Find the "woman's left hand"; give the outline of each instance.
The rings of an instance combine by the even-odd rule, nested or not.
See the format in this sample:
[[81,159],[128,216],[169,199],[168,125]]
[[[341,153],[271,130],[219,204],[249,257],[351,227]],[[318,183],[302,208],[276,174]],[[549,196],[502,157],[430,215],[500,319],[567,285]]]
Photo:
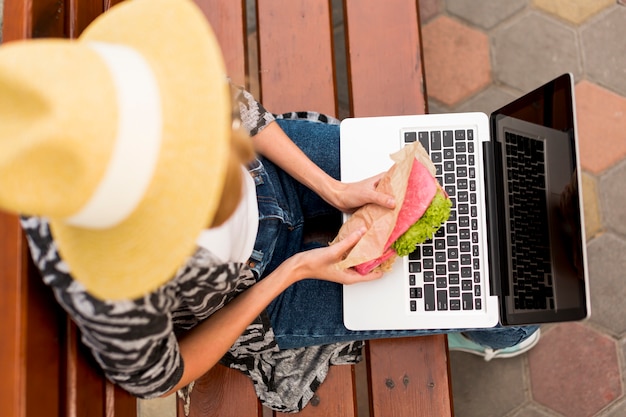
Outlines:
[[382,173],[377,175],[357,182],[349,183],[345,183],[337,181],[332,185],[332,191],[328,193],[326,197],[327,201],[342,212],[351,213],[363,206],[371,203],[391,209],[395,208],[395,199],[390,195],[375,190],[376,186],[384,174]]

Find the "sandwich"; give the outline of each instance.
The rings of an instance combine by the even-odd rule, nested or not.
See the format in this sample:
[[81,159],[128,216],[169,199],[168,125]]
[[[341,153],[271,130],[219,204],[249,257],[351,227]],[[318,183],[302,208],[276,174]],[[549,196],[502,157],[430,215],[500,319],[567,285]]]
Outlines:
[[385,174],[378,183],[377,190],[393,195],[396,200],[396,209],[390,210],[370,203],[356,211],[343,225],[333,243],[340,240],[352,231],[364,226],[367,230],[362,238],[338,266],[345,268],[352,267],[359,273],[364,275],[378,268],[384,271],[389,270],[398,256],[405,256],[414,251],[417,245],[429,240],[450,216],[452,202],[435,178],[435,168],[427,153],[419,142],[414,142],[391,156],[395,163]]

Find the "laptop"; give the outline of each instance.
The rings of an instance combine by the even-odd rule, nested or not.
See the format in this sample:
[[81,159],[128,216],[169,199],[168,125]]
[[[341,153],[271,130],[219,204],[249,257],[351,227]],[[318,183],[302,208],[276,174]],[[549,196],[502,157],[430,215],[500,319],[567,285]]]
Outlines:
[[436,178],[452,200],[451,216],[430,240],[417,246],[410,255],[398,258],[390,271],[379,280],[343,286],[344,324],[351,330],[452,329],[485,328],[500,325],[522,325],[579,320],[589,317],[590,303],[584,227],[582,213],[582,182],[576,128],[573,75],[564,74],[487,116],[483,113],[466,113],[350,118],[341,122],[341,179],[346,182],[357,181],[387,170],[393,165],[389,155],[409,143],[419,141],[428,152],[437,169]]

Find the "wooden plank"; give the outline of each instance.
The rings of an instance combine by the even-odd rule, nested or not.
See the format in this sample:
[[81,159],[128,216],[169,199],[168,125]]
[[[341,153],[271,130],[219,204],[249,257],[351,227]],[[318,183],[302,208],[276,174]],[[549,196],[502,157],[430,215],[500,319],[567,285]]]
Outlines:
[[[262,408],[256,396],[250,379],[238,371],[217,364],[208,372],[196,381],[193,388],[189,405],[189,417],[239,417],[244,416],[255,417],[263,417]],[[177,415],[182,417],[186,415],[183,402],[179,400],[177,404]]]
[[370,375],[370,397],[371,417],[406,417],[427,416],[452,416],[452,411],[446,339],[443,335],[409,338],[372,340],[369,344],[368,355],[368,363]]
[[[61,382],[63,376],[61,371],[63,346],[62,339],[64,314],[52,296],[51,290],[45,285],[30,258],[27,266],[21,278],[23,283],[21,290],[26,298],[25,303],[27,312],[21,324],[22,332],[26,335],[25,346],[26,367],[25,371],[26,385],[25,395],[26,403],[26,416],[32,416],[45,415],[54,416],[62,410],[62,399],[65,388]],[[22,246],[24,250],[22,255],[26,257],[26,248]]]
[[98,15],[102,14],[105,9],[105,5],[103,1],[67,0],[68,7],[66,31],[67,29],[67,37],[72,38],[77,38],[82,32]]
[[25,374],[24,335],[21,331],[21,324],[24,319],[25,309],[23,297],[21,275],[25,267],[22,255],[22,233],[16,217],[0,211],[0,274],[2,278],[0,282],[0,330],[3,340],[0,344],[0,367],[2,371],[2,378],[0,378],[0,402],[3,412],[8,416],[23,417],[25,410]]
[[[115,417],[128,417],[136,415],[136,400],[107,382],[93,364],[89,363],[83,347],[79,344],[77,330],[53,298],[51,290],[44,284],[38,271],[28,256],[28,250],[16,216],[0,213],[0,272],[3,278],[0,282],[0,313],[4,319],[0,323],[0,332],[6,340],[0,346],[0,365],[4,370],[0,385],[0,400],[5,415],[24,417],[31,416],[68,416],[85,415]],[[4,6],[3,41],[11,41],[25,38],[77,36],[93,19],[103,11],[103,0],[80,1],[74,0],[6,0]]]
[[347,37],[347,63],[350,74],[349,83],[351,98],[351,111],[354,116],[375,116],[425,113],[426,107],[420,39],[419,15],[416,0],[344,0]]
[[333,41],[329,0],[257,0],[259,51],[259,63],[261,96],[260,100],[267,109],[276,113],[291,111],[312,110],[331,115],[337,115],[335,80],[333,62]]
[[[380,115],[421,114],[426,113],[426,102],[420,38],[419,13],[417,2],[409,0],[390,0],[384,3],[373,0],[344,0],[345,21],[347,36],[347,59],[351,109],[352,114],[359,117]],[[374,340],[368,343],[370,383],[370,405],[372,417],[383,416],[399,417],[420,415],[427,416],[443,416],[452,414],[447,346],[445,335],[415,338]]]
[[[337,115],[337,94],[333,50],[333,35],[330,2],[326,0],[257,0],[259,78],[262,104],[269,110],[278,113],[290,111],[312,110],[335,116]],[[315,397],[299,415],[306,416],[315,416],[326,415],[336,417],[351,417],[356,415],[356,400],[354,386],[354,371],[352,366],[335,366],[330,368],[328,376],[319,389]]]
[[68,317],[65,322],[66,334],[64,342],[64,355],[66,367],[66,373],[65,380],[66,386],[65,390],[66,394],[65,402],[68,415],[73,416],[97,416],[102,415],[106,407],[106,400],[105,379],[87,359],[88,353],[82,351],[79,339],[79,333],[73,322]]
[[232,79],[235,84],[243,86],[247,85],[247,56],[246,13],[245,0],[195,0],[195,2],[204,13],[212,27],[218,39],[226,65],[228,76]]
[[5,42],[21,39],[30,38],[32,31],[32,17],[31,13],[33,0],[4,0],[3,9],[3,15],[2,40]]

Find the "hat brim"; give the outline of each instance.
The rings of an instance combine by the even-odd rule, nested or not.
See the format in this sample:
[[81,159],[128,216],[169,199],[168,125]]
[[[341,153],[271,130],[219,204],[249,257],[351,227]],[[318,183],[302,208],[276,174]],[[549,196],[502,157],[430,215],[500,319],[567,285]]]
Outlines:
[[224,182],[229,149],[231,107],[226,73],[218,43],[205,18],[193,3],[181,0],[134,0],[119,4],[95,20],[79,38],[79,42],[95,41],[129,46],[139,52],[150,64],[160,87],[163,121],[163,133],[159,161],[151,183],[137,209],[119,225],[105,230],[97,230],[69,226],[59,219],[50,219],[51,229],[62,258],[66,261],[74,278],[85,286],[89,293],[101,299],[130,299],[140,297],[162,285],[172,277],[194,250],[199,233],[210,224],[218,205]]

